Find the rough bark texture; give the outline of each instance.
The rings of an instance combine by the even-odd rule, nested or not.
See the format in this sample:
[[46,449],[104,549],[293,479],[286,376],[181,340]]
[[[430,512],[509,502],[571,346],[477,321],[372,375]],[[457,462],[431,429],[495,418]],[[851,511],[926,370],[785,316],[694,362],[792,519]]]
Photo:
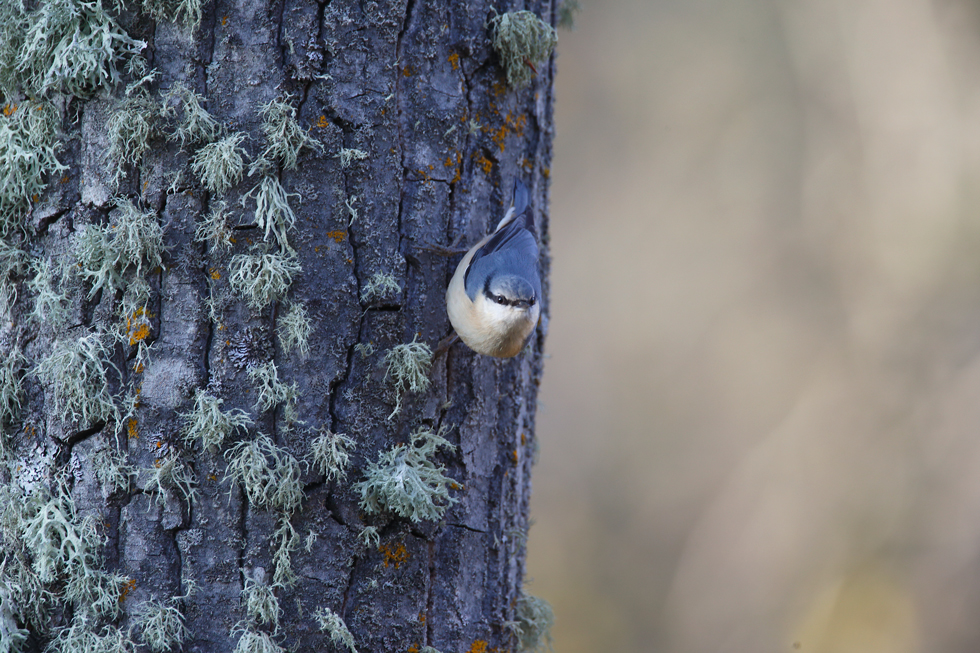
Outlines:
[[[119,291],[87,298],[89,285],[73,277],[67,286],[73,315],[59,333],[30,321],[34,295],[24,287],[29,274],[11,276],[19,291],[4,327],[4,348],[22,350],[23,407],[11,423],[5,484],[52,483],[58,470],[70,469],[68,484],[80,516],[95,515],[103,528],[105,568],[130,578],[117,625],[127,628],[141,603],[180,596],[192,580],[197,592],[178,603],[190,633],[179,650],[218,653],[236,648],[235,625],[245,617],[240,597],[246,578],[271,578],[278,512],[251,505],[240,487],[226,478],[228,445],[265,433],[300,460],[309,459],[309,443],[321,427],[357,440],[346,479],[326,481],[314,468],[303,468],[304,501],[290,519],[301,544],[291,552],[297,583],[274,590],[283,612],[276,640],[289,651],[342,650],[317,628],[314,611],[327,607],[345,619],[359,651],[414,651],[430,645],[444,652],[519,649],[511,629],[522,582],[536,403],[546,319],[523,354],[503,361],[476,355],[459,343],[433,363],[429,390],[405,395],[400,413],[388,421],[396,399],[382,359],[389,348],[416,339],[433,345],[449,331],[443,296],[456,262],[417,248],[418,243],[473,243],[492,228],[508,205],[512,179],[520,175],[532,190],[532,216],[542,245],[542,272],[547,276],[547,180],[552,144],[553,62],[542,63],[529,89],[509,89],[490,41],[491,1],[218,0],[207,4],[199,30],[127,12],[119,21],[131,36],[148,41],[145,57],[160,74],[150,87],[154,96],[182,81],[205,97],[207,110],[224,126],[250,134],[244,146],[253,160],[264,146],[259,108],[287,95],[301,125],[324,149],[303,149],[297,170],[276,169],[298,219],[288,238],[302,266],[285,299],[255,312],[228,286],[230,258],[264,238],[254,222],[254,200],[239,201],[259,179],[248,177],[222,197],[232,209],[236,243],[228,254],[213,254],[194,238],[196,224],[216,201],[190,173],[189,154],[161,137],[117,191],[112,187],[105,124],[119,104],[120,91],[57,101],[63,119],[61,160],[70,170],[33,205],[25,232],[7,238],[33,257],[74,257],[73,234],[87,224],[109,224],[114,196],[129,196],[155,212],[165,231],[164,265],[151,273],[149,363],[134,368],[134,347],[114,344],[109,385],[121,397],[131,388],[140,402],[127,424],[64,424],[53,409],[51,390],[31,369],[50,352],[55,340],[120,328]],[[439,521],[412,522],[394,515],[365,515],[354,487],[369,464],[421,425],[440,430],[458,448],[436,456],[459,486],[449,492],[458,500]],[[197,388],[207,388],[229,408],[246,410],[256,422],[214,451],[190,446],[179,435]],[[260,413],[248,369],[274,360],[281,380],[298,383],[297,425],[286,424],[283,407]],[[197,486],[192,503],[147,487],[155,466],[170,452],[184,460]],[[304,304],[312,321],[309,356],[284,352],[275,332],[288,302]],[[127,491],[106,491],[96,478],[92,457],[105,447],[122,449],[138,472]],[[365,304],[360,292],[374,273],[392,274],[403,290]],[[74,611],[55,600],[48,633],[33,633],[28,646],[39,650]],[[553,24],[553,5],[549,1],[493,5],[500,12],[528,8]],[[342,148],[363,150],[368,156],[343,169],[338,154]],[[358,536],[367,525],[377,526],[380,542],[365,544]],[[210,318],[206,300],[215,296],[220,319]],[[374,346],[370,356],[354,349],[359,343]]]

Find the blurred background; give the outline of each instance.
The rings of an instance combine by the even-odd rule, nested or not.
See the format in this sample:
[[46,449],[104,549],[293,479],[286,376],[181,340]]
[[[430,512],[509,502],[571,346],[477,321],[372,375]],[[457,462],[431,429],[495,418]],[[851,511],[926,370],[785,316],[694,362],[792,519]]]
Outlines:
[[556,156],[552,172],[552,314],[538,428],[542,452],[535,471],[527,589],[553,603],[557,653],[655,652],[970,652],[980,651],[980,2],[964,0],[584,0],[576,31],[559,34]]

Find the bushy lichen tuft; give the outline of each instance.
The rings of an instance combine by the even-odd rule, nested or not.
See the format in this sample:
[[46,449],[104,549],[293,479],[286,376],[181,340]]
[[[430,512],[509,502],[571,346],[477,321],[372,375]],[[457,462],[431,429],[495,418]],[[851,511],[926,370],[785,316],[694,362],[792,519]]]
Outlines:
[[85,612],[75,615],[70,625],[59,630],[56,638],[49,643],[44,653],[135,653],[135,645],[126,634],[114,625],[108,625],[100,628]]
[[411,343],[398,344],[387,352],[384,359],[387,369],[385,379],[391,378],[396,394],[396,404],[394,410],[389,416],[389,420],[401,411],[401,397],[407,392],[424,392],[428,387],[430,383],[428,376],[432,361],[433,353],[430,347],[413,339]]
[[554,623],[554,616],[552,608],[546,600],[529,595],[522,591],[520,596],[517,600],[515,612],[516,622],[513,629],[518,639],[521,653],[542,650],[546,645],[550,650],[552,639],[550,631]]
[[150,149],[151,140],[156,137],[160,128],[161,108],[153,98],[145,91],[139,90],[133,96],[123,99],[114,110],[106,126],[109,143],[107,157],[114,168],[113,183],[117,188],[122,179],[126,178],[130,169],[137,167],[142,162],[144,154]]
[[19,653],[27,640],[29,631],[18,626],[18,618],[22,618],[20,610],[16,603],[14,592],[6,580],[0,577],[0,653]]
[[232,482],[241,484],[250,503],[260,508],[273,509],[290,512],[300,507],[303,499],[300,464],[293,455],[278,447],[266,434],[258,433],[255,440],[239,442],[224,453],[224,457],[228,463],[227,476]]
[[356,161],[364,160],[368,157],[368,153],[362,150],[355,149],[341,148],[337,156],[340,160],[340,164],[342,169],[348,168]]
[[296,109],[284,100],[276,99],[262,106],[259,113],[263,116],[262,130],[268,143],[260,158],[271,161],[276,159],[287,169],[296,169],[299,152],[305,147],[318,150],[323,148],[319,142],[309,137],[307,133],[300,127],[296,119]]
[[222,201],[213,204],[209,213],[197,224],[195,232],[195,242],[206,243],[211,253],[219,253],[229,251],[234,243],[233,231],[228,223],[226,215],[228,206],[226,202]]
[[120,199],[117,203],[117,208],[111,215],[112,220],[108,226],[87,225],[76,238],[76,252],[79,263],[79,274],[93,285],[88,296],[93,297],[101,290],[121,289],[126,285],[125,274],[131,270],[137,277],[162,265],[163,241],[163,231],[153,211],[142,211],[129,199]]
[[[8,351],[4,360],[0,361],[0,432],[3,427],[10,424],[17,418],[22,407],[22,395],[21,374],[23,370],[25,359],[19,348],[15,346],[12,350]],[[2,450],[2,442],[0,442],[0,450]]]
[[160,602],[151,600],[141,603],[136,611],[133,622],[133,627],[141,633],[141,643],[154,653],[162,653],[180,648],[181,643],[189,636],[190,632],[184,623],[184,617],[175,605],[166,605]]
[[299,386],[295,383],[287,385],[278,379],[278,369],[273,361],[268,362],[248,369],[249,379],[257,386],[257,397],[254,409],[259,412],[264,412],[285,403],[287,415],[292,410],[291,405],[295,403]]
[[386,510],[415,522],[438,519],[456,499],[449,496],[448,488],[456,483],[444,474],[445,468],[432,460],[438,447],[455,450],[453,445],[440,435],[423,427],[412,434],[410,444],[399,444],[381,454],[378,461],[369,465],[365,472],[365,480],[355,485],[355,490],[361,494],[361,508],[370,514],[376,514]]
[[336,645],[342,645],[347,647],[351,653],[357,653],[355,646],[353,637],[346,624],[340,616],[328,608],[321,608],[316,611],[315,616],[319,625],[320,630],[329,634],[332,642]]
[[292,302],[287,312],[279,321],[277,333],[284,354],[288,354],[295,349],[304,358],[308,356],[310,351],[308,339],[312,330],[312,326],[304,304],[300,302]]
[[37,324],[46,326],[55,331],[66,324],[69,315],[68,298],[64,291],[65,285],[68,281],[69,269],[65,259],[61,259],[59,263],[55,265],[49,258],[39,258],[32,261],[31,266],[32,275],[27,282],[28,290],[35,294],[34,307],[29,317]]
[[285,587],[293,585],[299,580],[293,569],[291,559],[292,553],[299,549],[300,539],[298,534],[291,523],[289,513],[283,512],[279,516],[272,540],[272,559],[274,567],[273,584]]
[[264,230],[264,236],[267,241],[271,233],[282,252],[288,250],[287,232],[295,226],[296,217],[288,203],[289,195],[282,186],[277,177],[272,174],[265,174],[259,183],[240,199],[243,206],[246,200],[251,197],[256,201],[255,217],[256,223],[260,229]]
[[278,630],[280,616],[282,612],[277,598],[274,592],[275,587],[251,578],[246,578],[241,597],[247,615],[255,624],[272,626],[276,630]]
[[147,470],[149,475],[145,488],[146,492],[154,494],[158,505],[165,505],[167,498],[182,498],[190,508],[196,493],[194,487],[195,481],[187,466],[173,450],[154,461],[154,467]]
[[401,293],[402,289],[393,275],[387,273],[377,272],[368,279],[361,291],[361,301],[365,303],[375,300],[383,299],[392,294],[396,294]]
[[233,256],[230,265],[231,275],[229,281],[232,288],[248,302],[249,306],[255,310],[262,310],[270,303],[283,297],[286,293],[294,277],[302,270],[295,252],[290,250],[282,253],[266,253],[240,254]]
[[205,390],[197,389],[194,398],[195,404],[193,410],[181,416],[184,423],[182,431],[183,438],[189,444],[199,443],[202,448],[214,450],[220,448],[226,437],[230,436],[235,430],[247,428],[254,422],[245,411],[238,409],[227,411],[221,409],[222,399],[214,397]]
[[498,15],[491,19],[493,31],[493,45],[499,56],[506,72],[508,85],[515,89],[526,87],[532,78],[533,64],[549,58],[558,40],[557,31],[531,11],[522,10]]
[[231,634],[241,633],[237,645],[232,653],[284,653],[284,649],[277,644],[268,633],[254,630],[250,627],[246,627],[239,625]]
[[117,491],[128,491],[130,484],[130,480],[136,473],[136,469],[128,464],[127,454],[107,444],[95,452],[92,457],[92,464],[95,470],[96,476],[100,483],[104,494],[108,496]]
[[211,143],[220,135],[221,129],[217,121],[203,108],[204,97],[197,93],[182,82],[177,82],[163,97],[163,115],[167,117],[179,116],[176,128],[169,136],[169,140],[179,142],[182,149],[190,145]]
[[206,188],[211,192],[217,194],[225,193],[236,185],[242,180],[244,172],[244,158],[245,150],[240,146],[247,136],[241,132],[235,132],[203,147],[197,151],[192,160],[191,165],[193,173],[199,177]]
[[85,97],[100,87],[108,88],[120,78],[116,63],[122,56],[138,54],[147,44],[129,37],[106,12],[101,0],[46,0],[37,4],[37,9],[29,13],[26,23],[28,27],[17,55],[16,74],[25,92],[30,95],[43,96],[50,92],[59,92]]
[[182,22],[193,31],[197,29],[201,21],[203,4],[202,0],[142,0],[142,9],[156,21]]
[[[0,113],[0,173],[0,235],[6,235],[20,228],[22,216],[30,206],[31,202],[43,192],[47,185],[47,177],[68,169],[58,161],[56,137],[59,123],[58,111],[49,102],[25,101],[18,105],[8,103]],[[16,4],[11,0],[4,0],[3,4]]]
[[343,480],[346,476],[346,470],[349,463],[350,453],[356,446],[355,441],[346,435],[333,433],[325,429],[322,434],[313,439],[310,443],[310,454],[313,464],[313,468],[325,477],[328,482],[334,479]]
[[50,354],[39,363],[36,373],[51,393],[52,408],[65,423],[76,422],[85,425],[106,421],[112,417],[117,417],[118,413],[108,386],[105,366],[109,356],[109,349],[100,333],[93,333],[74,339],[56,341]]

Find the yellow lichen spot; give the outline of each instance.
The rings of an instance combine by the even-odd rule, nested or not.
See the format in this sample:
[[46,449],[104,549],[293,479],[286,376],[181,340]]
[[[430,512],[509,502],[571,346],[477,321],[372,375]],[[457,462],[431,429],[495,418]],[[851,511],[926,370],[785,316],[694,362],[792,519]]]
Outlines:
[[142,322],[130,335],[129,344],[132,346],[146,339],[150,334],[150,326]]
[[40,199],[38,194],[33,194],[32,197],[32,201],[36,204],[39,200]]
[[208,473],[207,479],[212,482],[217,481],[217,475],[213,473],[209,474]]
[[425,624],[426,622],[426,617],[425,613],[421,612],[420,611],[418,619],[421,624]]
[[493,94],[497,97],[504,95],[507,91],[507,87],[505,82],[501,81],[496,81],[492,86],[492,90]]
[[120,589],[120,593],[118,601],[121,603],[125,600],[127,596],[136,586],[136,581],[133,579],[129,579],[123,583]]
[[511,457],[515,465],[516,464],[520,461],[519,460],[518,451],[519,450],[515,449],[512,452]]
[[210,278],[213,280],[217,280],[221,278],[220,271],[216,268],[211,268],[210,273]]
[[484,640],[475,640],[471,646],[466,653],[487,653],[488,642]]
[[465,486],[457,482],[453,481],[454,482],[449,483],[449,487],[454,490],[457,491],[464,489]]
[[476,164],[483,169],[484,173],[488,175],[491,173],[493,165],[491,161],[485,157],[482,153],[478,153],[475,157]]
[[134,418],[127,421],[127,432],[129,439],[138,439],[137,420]]
[[317,120],[316,125],[320,128],[325,128],[329,125],[329,121],[325,115],[321,115]]
[[386,568],[392,563],[397,570],[402,563],[407,561],[409,557],[406,547],[402,542],[394,546],[387,544],[380,546],[379,551],[384,555],[384,564]]
[[134,367],[134,373],[138,374],[143,372],[144,371],[144,367],[143,363],[139,362],[137,362]]
[[18,108],[17,104],[9,103],[4,106],[3,111],[4,116],[8,117],[12,115]]
[[60,181],[61,184],[64,184],[68,182],[70,178],[70,176],[66,174],[66,175],[63,176]]
[[338,244],[343,242],[347,235],[345,231],[339,230],[327,232],[327,237],[332,239]]
[[237,241],[235,237],[229,237],[229,241],[233,244],[237,243]]
[[448,60],[452,66],[453,71],[458,70],[459,66],[459,53],[453,53],[449,55]]
[[407,653],[418,653],[419,649],[417,645],[413,643],[407,650]]
[[545,167],[542,171],[542,175],[547,179],[551,178],[550,177],[550,169],[549,167]]
[[223,27],[227,25],[228,17],[229,16],[223,16],[221,20],[221,24]]
[[522,446],[526,445],[526,438],[525,433],[522,432],[520,435],[521,444]]
[[404,77],[410,77],[413,73],[413,69],[409,66],[407,66],[402,69],[402,73]]

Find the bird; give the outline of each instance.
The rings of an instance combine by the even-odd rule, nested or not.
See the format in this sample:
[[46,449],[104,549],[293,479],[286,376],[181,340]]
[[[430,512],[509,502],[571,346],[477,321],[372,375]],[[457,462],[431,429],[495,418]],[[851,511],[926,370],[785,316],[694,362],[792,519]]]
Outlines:
[[538,265],[539,251],[535,236],[528,228],[528,190],[520,179],[516,179],[512,204],[492,234],[485,237],[469,249],[458,265],[449,284],[446,295],[448,317],[458,337],[469,347],[478,353],[499,358],[514,357],[523,350],[540,318],[541,284]]

